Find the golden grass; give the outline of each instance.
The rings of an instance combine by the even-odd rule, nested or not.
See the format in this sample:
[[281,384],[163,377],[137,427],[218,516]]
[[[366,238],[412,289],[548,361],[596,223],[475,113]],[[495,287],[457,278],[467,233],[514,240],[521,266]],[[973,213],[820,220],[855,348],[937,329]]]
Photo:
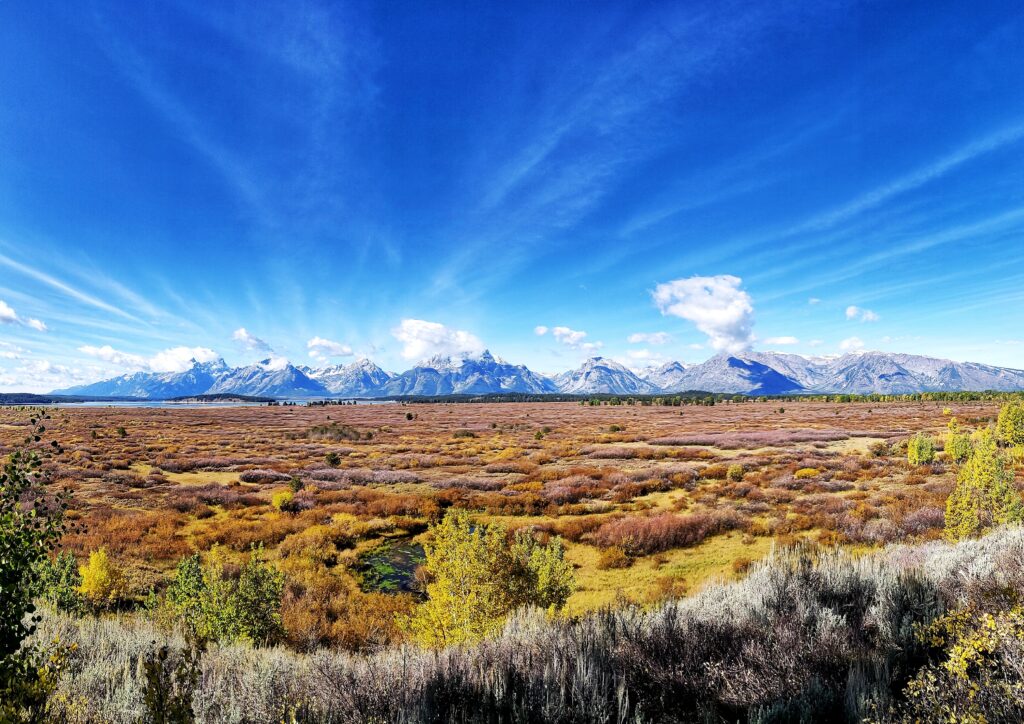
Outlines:
[[736,578],[731,565],[738,559],[758,560],[769,553],[773,541],[768,538],[753,538],[750,544],[742,543],[743,535],[736,532],[710,538],[693,548],[680,549],[638,559],[630,568],[600,570],[597,565],[600,554],[600,548],[583,544],[567,544],[567,557],[577,568],[578,589],[569,599],[565,611],[570,614],[581,613],[612,604],[620,597],[639,603],[649,603],[660,588],[659,579],[670,578],[684,582],[687,591],[692,593],[710,581]]

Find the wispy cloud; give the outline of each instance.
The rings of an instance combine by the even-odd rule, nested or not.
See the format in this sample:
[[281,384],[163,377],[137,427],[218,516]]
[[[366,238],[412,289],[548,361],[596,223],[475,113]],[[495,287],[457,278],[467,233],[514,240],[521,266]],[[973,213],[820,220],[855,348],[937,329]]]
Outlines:
[[233,332],[232,339],[242,345],[245,349],[262,353],[270,353],[274,352],[273,347],[267,342],[261,338],[251,333],[244,327],[240,327]]
[[875,322],[879,321],[880,317],[877,313],[869,309],[864,309],[854,305],[849,305],[845,310],[845,316],[847,320],[855,320],[859,319],[862,322]]
[[[734,6],[702,11],[683,5],[639,17],[634,24],[636,39],[582,75],[575,65],[548,75],[548,84],[531,97],[531,122],[523,133],[521,124],[492,135],[499,142],[480,171],[487,176],[473,187],[482,189],[459,235],[467,239],[433,276],[431,290],[436,296],[488,287],[510,276],[532,257],[531,252],[559,231],[580,222],[620,181],[623,171],[678,142],[666,103],[680,100],[744,60],[763,52],[773,29],[795,23],[812,23],[829,18],[812,4]],[[496,260],[490,252],[499,243],[503,249],[502,259]],[[495,215],[501,218],[501,232],[493,233]]]
[[[339,185],[347,178],[338,170],[353,161],[344,131],[354,117],[373,109],[377,88],[373,77],[380,66],[376,42],[369,34],[370,25],[351,6],[315,3],[283,4],[270,3],[251,5],[242,12],[230,12],[208,5],[185,6],[182,21],[218,38],[217,47],[249,68],[265,69],[261,75],[270,78],[286,72],[294,77],[289,96],[290,116],[303,118],[301,124],[288,124],[292,172],[282,173],[271,157],[280,137],[273,134],[274,142],[242,148],[210,120],[210,111],[174,83],[178,66],[197,59],[175,57],[176,43],[134,43],[135,34],[123,31],[120,14],[94,10],[97,44],[145,102],[149,104],[184,144],[191,148],[216,171],[254,223],[271,228],[280,228],[286,219],[290,226],[330,218],[335,224],[350,223],[358,206],[349,202]],[[274,129],[284,125],[275,103],[267,95],[245,91],[243,97],[248,115],[264,120],[253,126]],[[204,66],[210,85],[220,83],[225,94],[240,92],[236,63],[225,63],[221,53]],[[370,246],[368,240],[360,244],[362,253]]]
[[3,265],[59,291],[72,298],[85,304],[133,321],[142,322],[138,318],[115,306],[71,286],[64,282],[44,272],[15,260],[5,255],[0,255],[0,265]]
[[639,344],[641,343],[655,345],[663,345],[667,343],[671,340],[671,335],[666,332],[657,332],[653,333],[632,333],[626,340],[631,344]]
[[916,189],[945,175],[963,165],[998,149],[1020,142],[1024,137],[1024,122],[1017,122],[987,135],[970,141],[936,160],[880,186],[870,190],[835,208],[817,215],[791,228],[783,235],[787,236],[828,228],[879,206],[894,197]]

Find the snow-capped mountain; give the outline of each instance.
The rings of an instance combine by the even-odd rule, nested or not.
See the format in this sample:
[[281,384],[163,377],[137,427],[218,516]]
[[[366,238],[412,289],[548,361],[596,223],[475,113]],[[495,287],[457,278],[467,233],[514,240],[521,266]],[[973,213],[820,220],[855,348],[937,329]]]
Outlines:
[[348,365],[339,365],[317,369],[312,369],[305,367],[299,367],[307,376],[323,385],[331,394],[358,397],[376,395],[392,377],[369,359],[363,358]]
[[718,355],[701,364],[689,368],[669,385],[662,386],[663,391],[699,390],[713,392],[757,394],[779,394],[808,392],[862,394],[902,394],[931,391],[986,390],[1010,391],[1024,389],[1024,371],[973,363],[963,363],[917,355],[871,352],[849,353],[839,357],[805,357],[787,353],[762,352],[736,355]]
[[968,362],[963,363],[919,355],[867,352],[846,355],[827,363],[827,375],[819,386],[829,391],[852,393],[876,392],[896,394],[925,391],[990,390],[1010,391],[1024,389],[1024,371]]
[[587,359],[579,368],[554,376],[554,382],[560,392],[575,394],[584,394],[605,393],[625,395],[634,394],[649,394],[659,391],[658,387],[650,382],[641,378],[623,365],[613,360],[601,357]]
[[493,356],[489,351],[485,351],[478,357],[462,358],[458,357],[438,356],[419,363],[412,369],[391,378],[383,387],[382,395],[418,395],[479,394],[495,392],[550,393],[558,391],[550,379],[534,373],[523,365],[513,365]]
[[230,393],[243,395],[288,397],[325,396],[329,394],[326,387],[283,359],[269,358],[258,363],[230,370],[220,376],[206,392],[211,393]]
[[1024,390],[1024,370],[905,354],[858,352],[836,357],[811,357],[775,352],[749,352],[735,355],[721,354],[694,366],[671,362],[640,376],[620,363],[599,356],[585,361],[579,368],[550,377],[534,373],[523,365],[513,365],[485,352],[478,357],[433,357],[400,374],[390,375],[368,359],[321,369],[294,366],[279,357],[238,368],[230,368],[221,360],[204,364],[194,361],[186,372],[136,372],[95,383],[54,391],[58,394],[164,399],[208,393],[226,393],[300,398],[335,397],[374,397],[407,395],[481,394],[505,392],[633,395],[695,391],[750,394],[867,393],[900,394],[927,391],[991,390]]
[[653,367],[643,372],[639,375],[642,379],[650,383],[659,390],[680,389],[679,385],[682,384],[687,372],[688,366],[677,361],[670,361],[658,367]]
[[663,391],[677,392],[697,390],[720,393],[764,394],[783,394],[799,392],[804,389],[800,383],[759,359],[726,355],[717,355],[704,362],[687,369],[668,385],[662,387]]
[[193,359],[191,368],[182,372],[165,372],[161,373],[137,372],[90,384],[76,386],[55,391],[55,394],[62,394],[107,397],[133,397],[149,399],[164,399],[187,396],[205,393],[223,375],[230,370],[222,358],[212,362],[201,363]]
[[813,389],[821,385],[828,373],[828,364],[837,358],[823,357],[806,357],[796,354],[770,351],[760,352],[751,351],[743,354],[741,358],[767,366],[799,384],[802,388]]

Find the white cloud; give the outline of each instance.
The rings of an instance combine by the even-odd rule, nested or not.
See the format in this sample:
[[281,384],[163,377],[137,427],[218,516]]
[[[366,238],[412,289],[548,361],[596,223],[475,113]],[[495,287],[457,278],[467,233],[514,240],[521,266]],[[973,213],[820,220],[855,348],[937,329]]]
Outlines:
[[7,324],[14,324],[18,322],[18,316],[14,310],[4,301],[0,299],[0,323]]
[[687,345],[688,348],[692,350],[702,350],[705,348],[703,344],[697,343],[692,343]]
[[587,336],[586,331],[576,330],[563,326],[553,328],[552,333],[557,341],[570,347],[574,347],[581,343]]
[[859,317],[862,322],[876,322],[881,318],[874,311],[867,309],[863,309],[855,305],[851,305],[846,308],[845,313],[846,319],[851,320],[857,319]]
[[182,372],[191,368],[194,362],[205,363],[217,361],[220,357],[214,350],[203,347],[193,347],[179,346],[159,352],[149,359],[149,370],[156,372]]
[[820,303],[822,299],[814,297],[812,297],[808,299],[808,304],[811,305],[816,305]]
[[0,370],[0,390],[23,392],[46,392],[88,382],[94,380],[98,370],[86,371],[52,363],[46,359],[27,360],[11,372]]
[[287,358],[275,355],[271,355],[268,359],[260,363],[263,369],[270,371],[278,371],[283,370],[289,365],[289,361]]
[[84,354],[100,359],[124,370],[137,370],[153,372],[182,372],[191,368],[193,360],[202,363],[215,361],[220,357],[212,350],[207,348],[179,346],[162,351],[149,358],[140,355],[119,351],[107,344],[100,347],[86,345],[77,349]]
[[415,319],[403,319],[399,326],[392,329],[391,333],[399,341],[403,343],[402,356],[410,360],[421,360],[437,355],[443,355],[455,357],[471,357],[481,354],[485,349],[483,342],[470,332],[453,329],[439,323]]
[[817,339],[815,339],[808,342],[808,346],[812,347],[816,347],[821,345],[822,343],[823,345],[823,340]]
[[246,328],[242,327],[233,332],[232,338],[243,345],[246,349],[269,353],[273,351],[272,347],[264,340],[248,332]]
[[78,348],[79,351],[91,357],[95,357],[118,367],[129,369],[148,369],[148,362],[144,357],[119,351],[108,345],[100,347],[90,345],[86,345]]
[[11,360],[22,359],[23,354],[27,353],[28,351],[12,343],[4,341],[0,341],[0,358]]
[[663,345],[670,341],[671,335],[665,332],[657,332],[653,333],[637,333],[631,334],[628,338],[628,342],[632,344],[643,343],[655,345]]
[[539,327],[534,330],[538,334],[542,334],[539,330],[543,328],[545,334],[549,331],[558,342],[572,349],[586,353],[593,353],[603,348],[603,342],[599,341],[590,342],[584,341],[587,337],[587,332],[580,330],[575,330],[565,326],[557,326],[549,329],[546,327]]
[[538,336],[542,336],[546,334],[549,330],[548,326],[539,325],[534,328],[534,333]]
[[769,337],[764,340],[765,344],[770,345],[794,345],[799,344],[799,339],[792,336],[779,336],[777,337]]
[[742,279],[731,275],[719,275],[707,277],[698,276],[658,284],[653,293],[653,299],[663,315],[673,315],[692,322],[702,332],[708,336],[710,345],[718,351],[738,352],[749,348],[753,341],[753,308],[749,294],[741,289]]
[[309,356],[315,359],[323,359],[329,357],[345,357],[354,355],[352,348],[348,345],[337,342],[317,336],[307,341],[307,347]]
[[861,349],[865,346],[863,341],[857,337],[851,337],[841,341],[839,345],[840,350],[845,351],[856,351]]
[[628,368],[636,374],[642,374],[647,371],[654,369],[669,361],[666,357],[659,352],[655,351],[653,352],[645,348],[643,349],[633,349],[627,350],[625,357],[616,357],[613,359]]
[[663,363],[668,359],[659,352],[653,352],[645,348],[640,349],[633,349],[626,352],[628,360],[635,361],[646,362],[650,364],[657,363]]
[[16,313],[14,309],[7,304],[4,300],[0,300],[0,324],[8,324],[25,326],[41,332],[46,332],[48,328],[46,324],[39,319],[22,317]]

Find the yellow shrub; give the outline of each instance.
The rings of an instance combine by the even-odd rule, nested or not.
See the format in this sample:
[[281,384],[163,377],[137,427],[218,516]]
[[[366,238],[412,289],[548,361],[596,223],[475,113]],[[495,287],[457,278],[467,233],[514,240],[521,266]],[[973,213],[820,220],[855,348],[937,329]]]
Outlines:
[[805,479],[815,477],[820,473],[816,468],[800,468],[794,474],[795,479]]
[[512,460],[522,456],[524,452],[521,448],[513,446],[502,449],[491,457],[491,461],[503,461]]
[[105,547],[90,553],[88,564],[79,568],[81,578],[80,593],[91,605],[97,608],[107,608],[116,605],[124,596],[126,592],[126,581],[120,566],[109,557]]
[[531,481],[527,482],[516,483],[506,486],[506,490],[511,490],[521,492],[539,492],[543,490],[543,484],[538,481]]
[[282,489],[272,495],[271,503],[274,508],[279,511],[288,511],[294,508],[294,494],[292,490],[288,489]]

